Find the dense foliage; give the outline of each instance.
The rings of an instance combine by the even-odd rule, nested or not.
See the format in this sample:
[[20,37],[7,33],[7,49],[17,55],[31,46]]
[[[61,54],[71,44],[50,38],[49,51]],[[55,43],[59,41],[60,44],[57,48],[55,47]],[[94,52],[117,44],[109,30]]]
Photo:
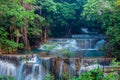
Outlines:
[[[76,77],[70,77],[69,74],[64,74],[62,75],[62,79],[60,80],[119,80],[120,78],[120,74],[116,72],[106,74],[103,72],[98,68],[99,69],[96,69],[82,73],[80,76]],[[49,75],[44,79],[47,80],[56,80],[54,76],[53,75]]]
[[31,46],[38,46],[40,42],[46,42],[47,36],[57,37],[68,36],[72,33],[80,33],[80,28],[79,26],[81,22],[80,15],[80,14],[82,11],[82,5],[86,3],[85,2],[86,0],[65,1],[53,0],[8,0],[7,2],[3,0],[1,0],[0,3],[0,44],[0,52],[2,49],[2,52],[7,53],[15,52],[19,49],[22,48],[25,50],[30,50]]
[[106,46],[106,52],[108,56],[112,56],[110,55],[117,57],[117,59],[120,59],[118,55],[120,55],[119,52],[120,54],[120,0],[87,0],[87,4],[84,5],[84,9],[81,15],[88,21],[96,22],[97,23],[101,24],[101,26],[103,29],[106,35],[107,41],[108,42]]
[[94,69],[96,70],[92,70],[88,72],[84,73],[77,78],[76,77],[71,79],[72,80],[119,80],[120,79],[120,75],[119,75],[115,73],[110,73],[106,75],[98,69]]
[[1,34],[0,41],[0,50],[6,51],[10,52],[14,50],[15,51],[17,51],[17,48],[23,48],[24,45],[24,49],[29,50],[30,48],[29,40],[30,36],[37,35],[35,36],[40,35],[41,30],[38,25],[37,27],[35,24],[35,20],[36,18],[38,22],[39,21],[41,20],[41,17],[35,14],[34,13],[34,9],[32,5],[30,4],[33,4],[33,0],[30,1],[32,2],[25,0],[27,1],[23,0],[25,1],[19,0],[10,0],[6,1],[2,0],[0,2],[0,36]]
[[6,53],[10,53],[17,52],[19,49],[30,50],[32,46],[34,47],[38,47],[40,42],[46,42],[47,37],[68,37],[73,34],[78,34],[82,33],[81,28],[83,27],[87,27],[91,31],[95,31],[106,34],[107,44],[106,53],[113,56],[117,57],[117,59],[119,59],[118,55],[120,55],[120,23],[120,0],[6,0],[1,0],[0,3],[0,52]]

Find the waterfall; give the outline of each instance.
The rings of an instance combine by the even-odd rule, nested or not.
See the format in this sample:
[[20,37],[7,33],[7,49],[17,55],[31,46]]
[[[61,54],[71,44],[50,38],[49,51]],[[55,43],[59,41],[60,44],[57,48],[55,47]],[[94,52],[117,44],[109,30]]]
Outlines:
[[70,59],[70,69],[69,67],[70,71],[69,71],[71,76],[74,76],[75,74],[75,60],[74,59]]
[[97,49],[98,49],[102,48],[106,41],[104,39],[100,39],[102,40],[99,40],[96,44],[94,48]]
[[81,30],[85,33],[89,33],[88,28],[81,28]]
[[[44,48],[47,48],[43,46],[48,45],[50,46],[54,48],[51,50],[50,51],[52,52],[62,50],[67,49],[74,52],[75,51],[90,50],[96,50],[102,47],[105,43],[105,41],[103,37],[102,38],[100,34],[100,36],[92,35],[79,35],[82,37],[78,38],[74,38],[72,39],[67,38],[69,39],[65,38],[67,39],[52,39],[48,40],[49,44],[45,44],[41,45],[41,47],[37,49],[47,50]],[[55,44],[54,47],[53,46],[53,44]],[[95,42],[98,41],[97,43]]]
[[[9,61],[6,61],[7,57],[8,59],[9,57],[4,56],[4,58],[1,58],[4,60],[0,60],[0,75],[6,75],[11,76],[15,78],[15,80],[42,80],[49,74],[50,68],[50,58],[39,58],[37,54],[32,55],[27,61],[27,59],[23,60],[21,60],[19,61],[17,66],[15,66],[13,62]],[[11,59],[13,60],[12,57]]]
[[32,80],[36,79],[35,78],[34,75],[35,77],[35,70],[38,65],[36,64],[34,64],[32,68],[31,79]]
[[[88,35],[76,35],[76,37],[72,38],[55,39],[50,39],[49,38],[48,43],[46,43],[40,46],[43,48],[38,48],[41,49],[45,50],[50,51],[49,52],[50,55],[54,55],[54,54],[61,57],[62,56],[63,56],[61,53],[61,51],[67,50],[73,53],[72,57],[73,56],[77,57],[81,56],[90,57],[96,56],[95,57],[101,56],[102,57],[104,56],[104,52],[99,50],[99,49],[103,48],[101,47],[105,45],[105,43],[104,36],[102,35],[90,35],[86,34]],[[43,47],[45,46],[47,45],[48,47],[48,50],[47,49],[47,47]]]
[[44,76],[44,72],[42,70],[42,64],[40,64],[39,67],[39,72],[38,79],[36,80],[43,80]]
[[[52,73],[56,75],[54,76],[58,76],[58,80],[61,80],[62,78],[62,72],[69,73],[69,76],[75,76],[76,74],[76,73],[80,75],[82,73],[87,70],[90,70],[98,67],[98,65],[89,65],[83,64],[84,62],[82,58],[80,62],[79,58],[80,56],[89,57],[97,57],[105,55],[100,52],[98,52],[101,47],[105,44],[105,42],[104,38],[99,36],[93,35],[79,35],[79,38],[75,38],[57,39],[50,39],[48,42],[49,44],[42,45],[40,49],[44,49],[45,51],[45,46],[48,45],[47,47],[48,47],[50,51],[48,51],[52,53],[52,50],[54,53],[49,55],[48,57],[45,52],[45,56],[43,53],[39,55],[43,55],[40,58],[38,54],[24,55],[22,55],[23,58],[18,57],[20,55],[17,55],[17,57],[12,57],[7,55],[8,56],[1,56],[0,54],[0,75],[5,75],[12,76],[17,80],[44,80],[44,79],[47,75]],[[64,59],[60,58],[60,57],[64,56],[65,57],[63,54],[61,54],[60,50],[66,50],[66,49],[71,52],[73,56],[72,56],[68,59]],[[60,56],[59,57],[58,59],[56,59],[56,56]],[[78,58],[77,60],[74,58]],[[52,47],[52,48],[50,47],[51,45]],[[50,56],[51,56],[52,56],[51,59]],[[53,60],[52,57],[54,58]],[[56,61],[58,60],[58,62]]]
[[0,75],[6,75],[15,77],[16,75],[16,69],[14,65],[14,64],[3,61],[0,60]]
[[80,59],[82,60],[78,63],[80,63],[79,74],[79,75],[84,72],[83,69],[83,59]]
[[46,75],[44,71],[43,70],[42,63],[43,61],[40,57],[39,61],[33,64],[32,65],[32,69],[31,74],[27,75],[25,79],[26,80],[43,80],[43,79],[45,76]]
[[63,66],[64,64],[64,60],[62,60],[60,65],[59,76],[59,80],[61,80],[62,76]]
[[[101,64],[102,61],[103,63],[103,58],[98,59],[94,58],[97,60],[86,58],[88,59],[74,58],[73,57],[71,58],[64,59],[60,58],[56,58],[44,57],[40,57],[39,59],[38,55],[33,55],[35,56],[31,57],[30,61],[26,59],[25,58],[26,62],[24,60],[20,60],[16,66],[14,61],[13,63],[12,61],[14,60],[11,58],[13,60],[5,60],[10,58],[6,57],[8,58],[5,58],[6,56],[3,58],[2,59],[4,60],[0,60],[0,76],[6,75],[11,76],[15,78],[15,80],[44,80],[44,78],[49,74],[53,74],[51,73],[55,74],[55,80],[61,80],[63,78],[62,75],[63,71],[64,73],[68,73],[70,77],[77,75],[81,75],[82,72],[83,74],[83,72],[91,70],[100,67],[98,68],[103,68]],[[111,59],[106,59],[108,63],[109,61],[109,64]],[[97,64],[93,61],[97,61],[98,64]],[[32,60],[34,61],[31,61]],[[107,65],[106,66],[107,68]]]
[[23,76],[24,73],[23,72],[25,63],[23,62],[21,62],[19,67],[18,70],[18,75],[17,80],[24,80],[24,74]]
[[46,75],[48,75],[50,70],[50,58],[44,58],[43,61],[44,59],[45,66],[44,66],[46,70]]
[[[54,39],[52,39],[48,41],[49,42],[49,44],[43,44],[42,46],[40,46],[40,48],[37,49],[42,49],[42,50],[46,50],[46,47],[43,47],[47,45],[53,47],[53,44],[55,44],[54,48],[52,50],[49,51],[54,52],[54,51],[59,51],[59,50],[67,49],[71,51],[76,51],[79,50],[79,47],[77,46],[77,41],[75,39],[56,39],[54,40]],[[50,44],[51,43],[51,44]]]
[[[36,55],[34,55],[34,59],[36,59],[36,63],[34,63],[32,67],[32,71],[30,75],[31,76],[28,76],[26,80],[29,80],[29,78],[32,80],[42,80],[49,74],[50,68],[50,58],[38,58],[38,56]],[[31,60],[30,62],[32,62]],[[38,70],[38,74],[37,72]]]

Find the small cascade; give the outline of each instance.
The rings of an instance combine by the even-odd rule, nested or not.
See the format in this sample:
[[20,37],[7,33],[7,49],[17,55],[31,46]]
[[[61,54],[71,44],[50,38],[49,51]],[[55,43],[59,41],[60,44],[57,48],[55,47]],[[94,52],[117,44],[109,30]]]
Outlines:
[[36,61],[38,62],[34,63],[31,61],[28,62],[31,63],[31,62],[33,63],[32,66],[32,69],[31,74],[28,75],[25,80],[31,80],[29,79],[36,80],[43,80],[45,77],[46,76],[49,74],[50,68],[50,58],[39,58],[37,57],[39,56],[35,55],[34,54],[34,59],[32,59],[33,60],[35,59],[35,62]]
[[81,50],[92,50],[93,49],[92,46],[92,41],[95,41],[92,39],[83,39],[82,41],[81,39],[81,43],[78,39],[79,48],[80,46]]
[[[78,48],[76,40],[72,39],[54,39],[56,40],[52,39],[47,42],[50,44],[44,44],[41,46],[39,46],[41,47],[37,49],[46,50],[46,45],[49,46],[53,47],[53,49],[50,51],[52,52],[61,50],[66,49],[71,50],[69,51],[74,51],[79,50],[79,46]],[[54,47],[53,46],[54,44]]]
[[73,58],[71,59],[70,57],[70,66],[69,70],[70,76],[74,76],[76,71],[75,70],[75,59]]
[[26,62],[30,63],[39,63],[40,61],[37,54],[33,54],[31,58]]
[[92,49],[92,39],[90,39],[90,44],[89,48]]
[[[76,40],[72,39],[68,39],[64,40],[65,39],[61,40],[62,41],[58,42],[59,40],[56,42],[55,43],[56,45],[54,49],[52,50],[55,51],[60,50],[67,49],[71,51],[74,51],[79,50],[79,46],[78,48]],[[64,41],[65,41],[65,42],[64,43]]]
[[97,49],[99,49],[103,47],[106,42],[104,39],[99,40],[97,43],[96,43],[94,48]]
[[16,77],[16,66],[13,64],[5,61],[1,61],[0,59],[0,75],[6,75]]
[[44,66],[46,70],[46,75],[48,75],[50,70],[50,58],[46,58],[42,59],[44,60]]
[[42,70],[42,65],[40,63],[39,68],[39,72],[38,79],[36,80],[43,80],[43,79],[45,75],[45,74]]
[[[31,69],[31,73],[27,74],[25,78],[25,80],[43,80],[43,79],[45,76],[46,75],[44,71],[43,72],[42,59],[40,59],[40,61],[36,63],[32,64],[30,62],[30,67],[32,65]],[[29,66],[29,65],[28,64],[28,66]]]
[[62,60],[60,65],[59,76],[59,80],[61,80],[62,76],[63,69],[64,61],[65,60]]
[[86,28],[81,28],[81,30],[85,33],[89,33],[88,29]]
[[34,64],[32,68],[31,79],[34,80],[35,80],[35,70],[38,65],[39,64]]
[[82,72],[83,74],[83,59],[80,59],[82,60],[78,63],[80,63],[79,74],[80,76]]
[[[50,58],[39,58],[37,54],[35,54],[28,57],[29,56],[21,56],[23,57],[27,57],[22,59],[23,60],[19,59],[19,62],[17,64],[19,65],[15,66],[15,65],[16,64],[11,62],[12,58],[8,61],[6,61],[6,58],[8,58],[11,56],[2,56],[2,60],[0,57],[1,61],[0,59],[0,75],[6,75],[11,76],[15,78],[15,80],[43,80],[45,77],[46,76],[49,74],[51,62],[49,61],[51,61]],[[18,58],[22,58],[20,57],[15,57]],[[14,56],[13,57],[14,59]]]
[[19,67],[18,70],[18,75],[17,80],[24,80],[24,77],[23,72],[25,63],[23,62],[21,62]]

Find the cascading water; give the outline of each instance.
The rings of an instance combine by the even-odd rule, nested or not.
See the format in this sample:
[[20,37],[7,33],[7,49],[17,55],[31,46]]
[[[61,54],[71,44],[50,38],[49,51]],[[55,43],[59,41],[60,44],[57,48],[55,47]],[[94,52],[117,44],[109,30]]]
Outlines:
[[100,49],[103,45],[104,47],[104,44],[107,42],[103,39],[102,39],[100,40],[96,43],[96,44],[94,48],[96,49]]
[[83,59],[81,59],[80,63],[79,61],[80,66],[79,70],[79,74],[80,76],[83,71]]
[[6,59],[10,57],[3,56],[5,57],[3,58],[5,60],[1,60],[0,61],[0,75],[4,75],[11,76],[15,78],[15,80],[43,80],[45,77],[46,76],[49,74],[50,68],[50,58],[39,58],[38,55],[32,55],[32,57],[31,57],[27,60],[28,59],[22,60],[18,61],[20,62],[15,62],[18,63],[15,67],[15,63],[11,62],[12,61],[7,60],[6,62],[5,58]]
[[15,77],[16,75],[16,71],[15,73],[16,69],[15,66],[12,64],[7,62],[1,61],[0,62],[0,75],[4,75],[13,76]]
[[89,33],[88,29],[86,28],[81,28],[81,30],[85,33]]
[[[37,57],[37,55],[35,55],[29,58],[34,58],[34,59],[30,59],[30,60],[34,60],[35,58],[37,58],[36,61],[38,62],[32,61],[34,62],[30,61],[29,62],[26,58],[25,60],[27,61],[22,60],[18,61],[18,63],[19,64],[15,65],[16,62],[12,63],[11,60],[6,60],[8,61],[2,60],[0,60],[0,75],[5,75],[12,76],[16,79],[14,80],[44,80],[45,77],[49,74],[50,74],[54,73],[57,77],[55,79],[61,80],[63,76],[62,77],[62,73],[68,73],[70,77],[77,75],[78,75],[87,70],[91,70],[98,67],[102,67],[100,66],[103,61],[103,59],[99,60],[97,60],[99,65],[93,65],[88,58],[87,63],[85,59],[77,58],[67,58],[63,59],[61,58],[57,58],[41,57]],[[108,58],[108,62],[106,63],[110,62]],[[6,58],[5,56],[4,59]]]
[[18,69],[18,73],[17,71],[18,75],[17,80],[24,80],[23,73],[23,71],[25,63],[23,62],[21,62],[19,68]]
[[[104,37],[100,35],[77,35],[79,36],[73,35],[77,37],[72,39],[67,38],[69,39],[50,39],[49,38],[48,43],[51,43],[51,45],[55,44],[54,48],[51,50],[56,50],[67,49],[73,51],[88,50],[95,50],[101,48],[105,43]],[[46,46],[45,48],[45,45],[41,45],[39,49],[41,49],[45,50]],[[97,41],[99,42],[96,42]]]
[[[44,50],[46,50],[52,53],[53,55],[53,53],[57,53],[58,57],[60,54],[61,57],[60,53],[61,53],[60,51],[64,50],[68,50],[74,53],[73,57],[74,56],[78,56],[76,57],[82,56],[87,57],[91,57],[96,56],[94,57],[104,56],[104,53],[101,51],[100,50],[103,46],[105,43],[104,36],[102,35],[91,35],[85,34],[83,35],[73,35],[73,38],[56,39],[50,39],[48,40],[48,44],[45,44],[41,45],[39,49]],[[59,52],[59,55],[58,54]]]
[[35,70],[38,65],[39,64],[34,64],[36,65],[33,65],[32,69],[31,78],[32,80],[36,80],[35,77]]
[[6,75],[16,77],[16,67],[14,66],[15,65],[6,61],[1,61],[0,59],[0,75]]
[[44,74],[42,70],[42,65],[39,65],[39,71],[38,80],[42,80],[44,78]]
[[59,80],[61,80],[63,70],[64,60],[62,60],[60,65],[59,76]]
[[[17,57],[15,58],[13,59],[8,57],[0,57],[0,75],[5,75],[12,76],[16,79],[14,80],[44,80],[44,79],[47,75],[52,73],[56,75],[57,75],[57,79],[61,80],[62,78],[62,73],[65,72],[69,73],[69,76],[73,76],[78,75],[85,71],[86,69],[90,70],[99,66],[97,65],[92,65],[86,66],[83,61],[84,60],[79,60],[79,58],[81,55],[81,53],[83,57],[87,55],[87,57],[91,56],[93,57],[95,55],[99,53],[97,52],[96,54],[93,52],[89,53],[90,51],[98,51],[105,43],[105,41],[103,37],[92,35],[81,35],[77,36],[80,38],[76,38],[75,34],[73,39],[52,39],[48,40],[48,42],[50,45],[42,45],[39,49],[45,50],[47,46],[51,52],[56,52],[56,54],[60,54],[58,52],[61,50],[66,50],[66,49],[70,51],[70,52],[74,52],[78,58],[77,63],[75,59],[76,58],[71,57],[68,59],[60,59],[57,63],[57,59],[55,59],[51,60],[51,58],[47,56],[48,57],[40,57],[36,54],[29,56],[26,57],[28,58],[21,58],[24,60],[18,59],[21,57]],[[11,59],[11,61],[10,61],[6,59]],[[15,59],[18,62],[15,62],[14,59]],[[52,48],[51,48],[50,44],[51,46],[52,44]],[[4,66],[5,65],[7,66]]]
[[45,69],[45,71],[44,71],[46,75],[48,75],[50,70],[50,65],[51,61],[50,58],[46,58],[46,57],[42,59],[43,65]]
[[69,70],[70,68],[69,72],[71,76],[74,76],[75,74],[75,61],[72,57],[72,59],[70,59],[70,67]]

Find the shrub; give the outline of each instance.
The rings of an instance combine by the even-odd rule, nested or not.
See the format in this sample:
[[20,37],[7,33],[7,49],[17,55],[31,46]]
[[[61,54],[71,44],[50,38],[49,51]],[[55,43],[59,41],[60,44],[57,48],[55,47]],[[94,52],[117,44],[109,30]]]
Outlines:
[[55,79],[54,75],[48,74],[45,78],[44,80],[55,80]]
[[73,52],[70,51],[66,49],[62,49],[64,50],[60,50],[60,51],[64,57],[69,57],[73,56]]

